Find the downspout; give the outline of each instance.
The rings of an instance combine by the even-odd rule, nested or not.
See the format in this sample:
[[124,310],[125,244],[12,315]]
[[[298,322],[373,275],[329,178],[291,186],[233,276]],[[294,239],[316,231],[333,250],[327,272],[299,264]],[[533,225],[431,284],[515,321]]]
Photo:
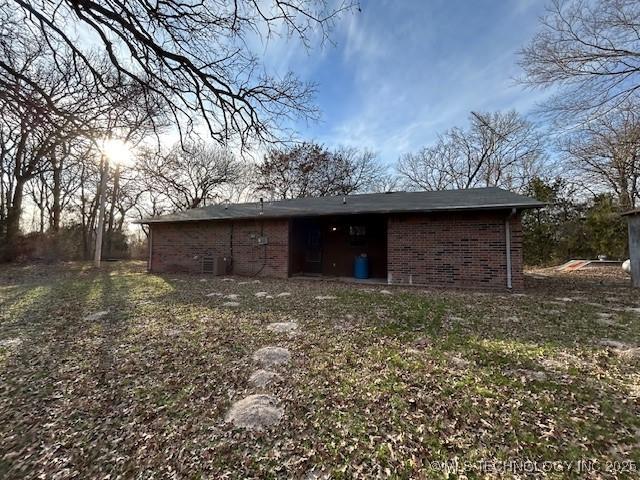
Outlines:
[[148,272],[152,272],[152,267],[153,245],[153,229],[151,225],[149,225],[148,250],[149,248],[148,265]]
[[516,208],[512,208],[509,214],[505,220],[505,230],[506,262],[506,283],[508,289],[512,289],[512,270],[511,247],[511,219],[515,216],[517,212]]
[[234,264],[234,252],[233,248],[234,236],[234,222],[232,219],[230,223],[229,248],[229,261],[225,267],[227,273],[233,274]]

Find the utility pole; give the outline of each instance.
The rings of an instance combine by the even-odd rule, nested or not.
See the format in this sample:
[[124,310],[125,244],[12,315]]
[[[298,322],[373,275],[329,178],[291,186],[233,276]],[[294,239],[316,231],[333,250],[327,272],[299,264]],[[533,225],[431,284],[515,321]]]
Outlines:
[[97,227],[94,261],[94,266],[98,268],[101,266],[102,246],[105,212],[106,190],[106,181],[108,169],[108,159],[107,155],[102,154],[102,167],[100,183],[99,202],[99,215]]

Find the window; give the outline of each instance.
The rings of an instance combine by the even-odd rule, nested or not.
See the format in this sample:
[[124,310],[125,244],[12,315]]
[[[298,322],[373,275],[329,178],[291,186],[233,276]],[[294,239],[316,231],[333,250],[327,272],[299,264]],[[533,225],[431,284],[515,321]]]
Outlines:
[[351,245],[355,246],[364,245],[366,238],[366,227],[363,225],[349,225],[349,241]]

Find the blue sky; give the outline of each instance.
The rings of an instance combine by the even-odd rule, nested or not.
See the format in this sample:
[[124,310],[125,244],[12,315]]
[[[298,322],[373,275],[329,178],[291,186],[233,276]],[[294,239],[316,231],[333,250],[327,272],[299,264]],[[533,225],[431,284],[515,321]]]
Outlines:
[[362,11],[347,15],[338,22],[332,35],[334,44],[308,51],[295,41],[283,39],[271,42],[264,50],[266,66],[280,72],[291,70],[302,79],[317,83],[316,101],[322,113],[319,123],[295,125],[302,138],[315,140],[331,146],[344,145],[370,148],[378,152],[384,162],[393,163],[401,153],[418,149],[432,141],[438,133],[456,125],[465,126],[470,110],[487,111],[515,109],[528,115],[542,98],[542,92],[528,90],[516,84],[513,78],[520,74],[516,52],[530,40],[538,28],[538,19],[544,12],[545,0],[362,0]]

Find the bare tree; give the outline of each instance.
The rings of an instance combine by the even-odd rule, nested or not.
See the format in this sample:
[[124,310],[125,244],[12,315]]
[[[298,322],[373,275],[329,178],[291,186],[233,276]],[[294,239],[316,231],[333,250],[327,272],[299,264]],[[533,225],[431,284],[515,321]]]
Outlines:
[[[277,78],[265,72],[249,45],[279,34],[298,37],[308,47],[316,35],[325,40],[337,15],[354,7],[350,0],[336,4],[322,0],[259,1],[255,0],[182,2],[177,0],[158,2],[109,0],[98,2],[91,0],[63,0],[55,2],[48,0],[0,0],[0,8],[8,19],[19,25],[26,25],[40,31],[55,51],[60,44],[69,49],[76,64],[83,64],[92,71],[96,85],[109,89],[124,80],[135,82],[168,105],[178,128],[191,128],[193,121],[199,118],[204,121],[213,139],[225,144],[236,137],[243,146],[251,140],[273,140],[282,120],[295,116],[314,117],[316,112],[309,102],[313,87],[301,82],[292,74]],[[92,56],[88,45],[98,45],[117,71],[117,78],[111,78],[94,68]],[[71,32],[84,31],[92,38],[92,42],[81,41]],[[12,65],[0,60],[0,69],[15,73]]]
[[414,153],[407,153],[401,156],[397,166],[399,174],[408,188],[428,190],[443,190],[457,188],[460,180],[458,176],[456,166],[459,160],[459,152],[447,136],[440,136],[435,143]]
[[567,154],[574,173],[575,180],[594,193],[600,193],[604,190],[614,191],[621,208],[627,210],[637,207],[640,203],[640,112],[634,104],[628,104],[593,120],[562,140],[561,149]]
[[222,188],[237,181],[242,171],[242,167],[233,154],[220,148],[201,142],[192,141],[182,145],[176,145],[166,153],[159,153],[149,150],[141,156],[139,168],[142,173],[145,184],[145,188],[156,200],[160,200],[169,205],[171,210],[182,210],[199,207],[214,202],[224,200],[221,196]]
[[371,151],[345,147],[332,151],[317,143],[301,143],[285,149],[272,149],[257,167],[257,191],[265,194],[273,199],[283,199],[315,196],[344,195],[357,192],[372,191],[386,171],[378,162],[375,154]]
[[569,117],[572,122],[577,117],[594,117],[607,112],[638,96],[640,85],[640,2],[632,0],[553,0],[545,16],[541,21],[541,28],[527,47],[520,52],[520,64],[525,71],[524,83],[536,87],[559,87],[559,92],[547,105],[549,111]]
[[434,145],[424,148],[416,153],[406,154],[399,159],[398,172],[403,179],[407,188],[438,190],[456,188],[460,189],[496,186],[518,191],[522,190],[531,178],[540,175],[544,153],[544,142],[542,136],[535,126],[514,111],[509,112],[481,113],[472,112],[469,129],[454,128],[439,137]]
[[[366,149],[360,149],[353,147],[340,147],[333,153],[338,165],[335,170],[339,172],[338,183],[341,189],[333,193],[342,194],[383,191],[393,185],[393,181],[389,181],[389,174],[386,166],[379,162],[377,155],[374,151]],[[335,177],[332,181],[336,181]]]

